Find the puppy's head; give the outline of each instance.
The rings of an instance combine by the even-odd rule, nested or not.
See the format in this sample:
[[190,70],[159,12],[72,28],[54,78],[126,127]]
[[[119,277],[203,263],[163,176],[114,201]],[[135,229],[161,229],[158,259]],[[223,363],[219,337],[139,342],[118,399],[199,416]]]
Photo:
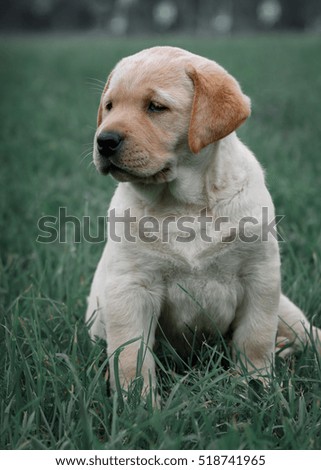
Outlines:
[[102,95],[97,117],[97,129],[94,142],[94,161],[97,168],[104,174],[109,173],[119,181],[127,181],[151,183],[160,183],[175,179],[178,160],[183,159],[185,154],[198,153],[205,147],[223,138],[235,130],[250,115],[250,100],[244,95],[235,79],[216,63],[178,48],[166,47],[155,47],[126,58],[119,62],[110,75]]

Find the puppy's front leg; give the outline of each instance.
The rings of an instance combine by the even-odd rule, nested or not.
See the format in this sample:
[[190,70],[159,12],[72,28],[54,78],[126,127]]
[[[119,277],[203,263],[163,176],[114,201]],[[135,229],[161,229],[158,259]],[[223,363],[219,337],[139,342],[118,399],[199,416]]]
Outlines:
[[263,382],[267,382],[270,376],[271,368],[274,360],[275,340],[277,332],[278,318],[278,309],[280,294],[280,282],[277,268],[271,271],[267,266],[264,271],[252,275],[246,280],[243,300],[238,310],[234,327],[233,340],[233,345],[234,353],[238,360],[247,370],[251,374],[255,377],[261,378]]
[[[129,273],[125,275],[114,277],[107,282],[106,291],[107,304],[105,315],[105,320],[107,339],[107,350],[110,361],[110,385],[114,391],[118,378],[121,387],[127,389],[136,376],[142,376],[144,380],[144,393],[149,389],[150,381],[155,388],[155,365],[152,350],[154,345],[157,322],[160,313],[162,294],[162,285],[157,282],[153,283],[151,277],[140,277],[135,273]],[[118,366],[118,371],[114,368]]]

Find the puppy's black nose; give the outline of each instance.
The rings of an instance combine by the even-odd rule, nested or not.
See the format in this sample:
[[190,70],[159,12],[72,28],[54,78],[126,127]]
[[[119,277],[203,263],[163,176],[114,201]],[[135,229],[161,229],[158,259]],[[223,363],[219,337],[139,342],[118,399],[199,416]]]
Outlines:
[[122,144],[123,140],[123,136],[115,132],[110,132],[102,131],[97,137],[97,147],[100,154],[105,157],[110,157],[114,155],[120,148]]

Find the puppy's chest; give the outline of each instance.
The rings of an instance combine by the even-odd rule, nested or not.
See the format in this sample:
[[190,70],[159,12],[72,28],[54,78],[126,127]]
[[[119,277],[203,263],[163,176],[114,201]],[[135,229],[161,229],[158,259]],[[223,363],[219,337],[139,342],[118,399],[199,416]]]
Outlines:
[[224,335],[229,329],[235,317],[237,307],[241,301],[243,289],[237,273],[227,266],[216,261],[207,265],[207,269],[202,269],[195,267],[177,269],[177,267],[168,265],[162,274],[165,282],[165,291],[163,307],[160,322],[167,337],[178,349],[183,351],[186,347],[185,342],[192,345],[194,334],[200,335],[199,339],[208,339],[216,337],[218,333]]
[[165,289],[164,309],[163,316],[165,326],[172,325],[174,331],[191,331],[195,329],[202,331],[217,329],[222,333],[226,332],[234,318],[236,309],[242,295],[242,291],[239,273],[242,260],[237,241],[231,242],[224,241],[229,233],[227,225],[223,228],[212,224],[206,225],[199,220],[187,217],[172,223],[167,221],[160,238],[141,246],[146,261],[152,269],[159,273],[163,281]]
[[239,260],[230,253],[223,253],[217,254],[209,252],[205,253],[201,253],[197,259],[195,258],[193,263],[185,259],[185,263],[176,262],[175,258],[162,265],[162,276],[166,291],[166,297],[173,309],[193,313],[203,310],[208,310],[213,316],[221,315],[228,317],[233,316],[242,294],[242,287],[241,278],[239,274]]
[[228,221],[222,220],[203,212],[179,217],[175,214],[157,218],[149,215],[139,221],[135,228],[135,234],[138,241],[137,247],[145,259],[155,263],[162,272],[164,278],[169,281],[173,278],[180,275],[196,277],[217,278],[221,284],[228,282],[237,275],[243,254],[237,239],[234,226]]
[[203,210],[197,213],[192,212],[182,216],[175,213],[164,216],[155,215],[151,212],[140,219],[134,226],[134,235],[140,246],[144,250],[166,258],[170,257],[178,263],[188,264],[193,268],[199,268],[203,262],[209,255],[216,257],[229,252],[231,247],[231,242],[235,236],[235,225],[227,218],[218,217]]

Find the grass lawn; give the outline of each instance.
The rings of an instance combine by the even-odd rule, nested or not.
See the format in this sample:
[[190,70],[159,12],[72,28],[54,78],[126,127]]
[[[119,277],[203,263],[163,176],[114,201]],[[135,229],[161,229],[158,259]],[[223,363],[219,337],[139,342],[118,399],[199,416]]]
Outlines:
[[255,153],[267,171],[267,181],[276,205],[277,214],[286,216],[280,224],[282,259],[283,290],[321,327],[321,196],[321,134],[321,84],[320,37],[281,36],[210,40],[177,39],[173,40],[113,40],[89,37],[73,38],[50,37],[2,39],[0,48],[1,132],[1,152],[0,189],[1,193],[0,326],[0,449],[13,449],[321,449],[321,376],[320,361],[311,349],[285,362],[277,357],[274,383],[269,390],[263,391],[245,387],[223,367],[219,349],[203,348],[198,367],[187,366],[175,375],[164,361],[159,371],[163,408],[157,410],[131,399],[120,409],[115,399],[107,396],[105,379],[106,355],[102,344],[91,345],[84,323],[86,301],[93,273],[103,247],[102,243],[75,243],[70,235],[66,243],[41,244],[36,242],[38,232],[37,221],[43,214],[57,216],[59,207],[66,207],[68,213],[79,217],[104,215],[115,184],[110,178],[99,175],[90,163],[90,146],[94,132],[101,83],[118,59],[148,46],[164,43],[180,46],[217,60],[239,79],[245,92],[252,97],[253,115],[239,131],[239,136]]

